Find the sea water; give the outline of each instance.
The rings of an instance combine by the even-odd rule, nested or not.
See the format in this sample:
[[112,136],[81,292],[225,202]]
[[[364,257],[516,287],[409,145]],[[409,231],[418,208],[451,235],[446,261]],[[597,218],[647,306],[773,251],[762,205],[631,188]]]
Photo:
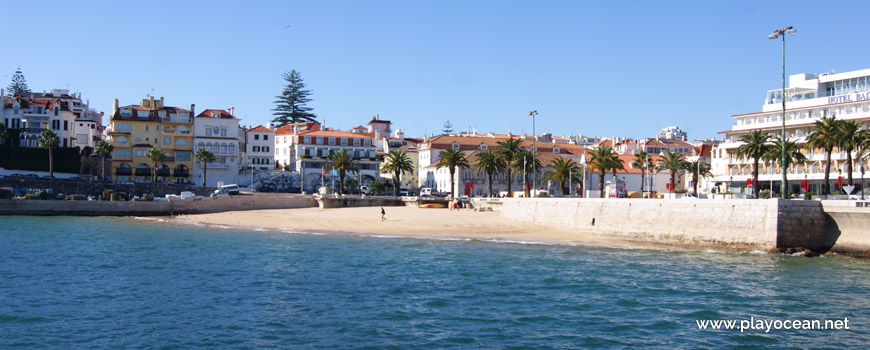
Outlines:
[[[0,348],[171,348],[394,348],[398,349],[445,348],[720,348],[724,347],[811,348],[866,348],[870,342],[867,325],[870,314],[870,261],[833,256],[811,258],[771,254],[593,247],[332,234],[317,235],[264,230],[186,225],[171,222],[122,218],[31,217],[0,217]],[[849,318],[849,330],[700,330],[698,320],[841,320]]]

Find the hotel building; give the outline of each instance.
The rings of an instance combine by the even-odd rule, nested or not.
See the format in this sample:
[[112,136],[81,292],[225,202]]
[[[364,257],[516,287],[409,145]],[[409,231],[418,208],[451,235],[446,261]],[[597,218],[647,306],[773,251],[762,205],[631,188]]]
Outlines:
[[194,159],[195,166],[193,172],[194,184],[203,185],[203,174],[206,180],[205,187],[217,187],[218,183],[229,184],[236,184],[239,180],[239,171],[243,163],[241,149],[242,132],[239,126],[239,120],[233,116],[232,109],[228,110],[206,109],[195,117],[193,125],[195,146],[193,150],[194,157],[199,149],[209,150],[215,157],[215,161],[206,164],[204,175],[203,166]]
[[[761,111],[735,115],[731,130],[722,131],[726,139],[712,150],[712,171],[722,191],[749,192],[746,187],[752,177],[753,159],[737,158],[736,151],[741,143],[737,140],[740,136],[754,130],[761,130],[769,133],[773,139],[781,136],[782,120],[782,98],[786,99],[785,121],[787,138],[803,144],[814,123],[824,117],[835,117],[840,120],[856,120],[864,123],[861,128],[867,129],[866,120],[870,119],[870,68],[843,73],[797,74],[789,76],[789,84],[783,97],[781,89],[767,91]],[[807,163],[793,165],[787,172],[791,193],[801,193],[800,181],[810,181],[809,190],[819,194],[824,177],[825,155],[824,150],[803,148],[808,159]],[[758,189],[763,190],[772,188],[778,192],[782,181],[781,167],[775,164],[760,163]],[[832,192],[836,187],[837,176],[846,177],[846,152],[835,147],[831,157],[831,174]],[[858,161],[854,159],[853,178],[858,179],[861,175],[861,169]]]
[[112,116],[107,132],[110,141],[115,148],[112,158],[112,176],[115,181],[151,182],[153,163],[145,156],[151,148],[162,149],[168,158],[156,167],[157,182],[192,182],[193,152],[193,103],[190,109],[164,106],[163,98],[156,100],[152,97],[141,101],[140,105],[118,106],[118,99],[114,99]]

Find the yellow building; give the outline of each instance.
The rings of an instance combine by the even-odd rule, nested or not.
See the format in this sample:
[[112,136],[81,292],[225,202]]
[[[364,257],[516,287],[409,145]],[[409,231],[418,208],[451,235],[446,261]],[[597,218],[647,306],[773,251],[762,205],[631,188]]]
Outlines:
[[156,170],[157,182],[174,182],[185,183],[192,182],[193,152],[193,103],[190,109],[164,106],[162,96],[158,101],[152,97],[141,101],[140,105],[118,106],[118,99],[114,100],[112,113],[107,133],[114,148],[112,159],[112,179],[117,182],[151,182],[155,170],[152,162],[146,156],[149,150],[153,148],[161,149],[166,156],[166,161],[158,164]]

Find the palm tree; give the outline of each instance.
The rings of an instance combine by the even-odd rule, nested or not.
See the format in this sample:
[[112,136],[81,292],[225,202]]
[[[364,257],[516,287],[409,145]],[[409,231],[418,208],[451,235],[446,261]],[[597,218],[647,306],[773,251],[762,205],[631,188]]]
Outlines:
[[84,174],[85,163],[86,164],[88,164],[89,176],[90,174],[90,164],[89,159],[94,150],[93,147],[89,146],[85,146],[81,149],[80,153],[81,159],[80,174]]
[[409,158],[404,151],[396,150],[392,150],[385,158],[385,162],[381,170],[382,173],[387,173],[392,174],[394,186],[394,195],[399,196],[400,185],[401,181],[400,176],[405,173],[411,173],[414,169],[412,161]]
[[613,162],[612,159],[615,153],[611,146],[603,145],[592,148],[590,155],[590,159],[588,163],[588,166],[596,171],[599,176],[599,186],[600,198],[604,198],[604,177],[609,169]]
[[59,142],[59,138],[53,131],[49,130],[44,130],[41,134],[38,140],[41,147],[48,149],[49,157],[49,174],[53,179],[53,149],[58,146]]
[[105,161],[108,155],[112,153],[115,147],[110,143],[106,141],[100,141],[97,146],[95,153],[101,156],[101,176],[102,180],[105,180]]
[[670,183],[672,187],[670,192],[673,192],[675,188],[675,181],[679,172],[680,174],[685,167],[686,162],[683,158],[683,154],[672,152],[665,150],[662,154],[662,156],[657,165],[659,171],[670,170]]
[[816,121],[807,137],[807,145],[813,148],[822,148],[825,152],[825,158],[824,181],[822,191],[824,195],[830,195],[830,186],[829,179],[831,163],[831,155],[833,148],[837,145],[836,134],[840,121],[836,119],[833,115],[832,117],[824,117],[820,120]]
[[555,181],[559,183],[559,187],[562,195],[566,195],[570,194],[569,187],[568,185],[578,182],[580,167],[573,160],[557,157],[547,165],[554,170],[545,173],[543,179],[546,181]]
[[152,148],[146,153],[146,157],[153,163],[152,183],[156,183],[157,172],[157,168],[158,164],[166,160],[166,155],[161,149],[157,148]]
[[330,169],[337,172],[339,177],[339,193],[344,193],[344,180],[347,173],[355,173],[360,170],[354,166],[354,157],[352,153],[346,149],[340,151],[331,153],[328,157],[332,164]]
[[738,147],[736,153],[737,157],[753,159],[753,186],[757,186],[759,174],[759,161],[769,148],[770,136],[768,133],[758,130],[754,130],[746,134],[742,135],[737,140],[744,143]]
[[[788,139],[784,141],[780,138],[776,138],[763,157],[763,160],[774,164],[781,163],[782,157],[782,149],[785,148],[785,168],[789,168],[793,165],[806,163],[808,159],[801,151],[800,145],[795,142]],[[781,190],[782,191],[788,191],[788,183],[786,182]]]
[[609,159],[609,168],[612,172],[612,178],[615,183],[617,180],[617,170],[625,170],[624,164],[625,162],[614,152]]
[[712,177],[711,166],[702,160],[698,160],[696,161],[685,161],[683,165],[683,169],[689,172],[692,176],[693,185],[695,194],[698,195],[698,186],[700,178]]
[[463,152],[452,148],[439,152],[440,159],[435,168],[439,169],[446,166],[449,170],[450,175],[451,191],[450,191],[453,198],[457,198],[454,191],[455,187],[455,173],[457,167],[462,168],[469,166],[468,161]]
[[835,136],[840,148],[846,151],[847,155],[847,161],[846,165],[847,169],[848,183],[850,186],[854,185],[852,173],[853,171],[852,152],[860,146],[862,133],[860,129],[862,122],[851,120],[847,121],[842,119],[836,126],[836,131]]
[[201,148],[196,151],[195,157],[197,162],[202,164],[203,170],[203,176],[202,187],[206,187],[206,179],[207,163],[214,162],[216,159],[215,155],[212,152],[205,148]]
[[493,198],[493,193],[492,178],[494,173],[501,172],[506,168],[506,164],[496,151],[490,150],[481,152],[477,155],[477,159],[474,163],[474,167],[477,174],[484,173],[487,175],[488,185],[488,196]]
[[507,190],[509,196],[512,189],[511,183],[512,181],[511,174],[511,166],[519,153],[522,151],[521,146],[522,142],[520,139],[511,137],[511,138],[497,143],[501,148],[497,151],[499,156],[506,166],[505,168],[507,179]]
[[648,153],[640,149],[635,155],[634,159],[630,165],[634,168],[640,169],[642,174],[641,183],[641,193],[645,192],[644,191],[645,175],[647,169],[653,168],[653,165]]
[[537,154],[529,150],[521,150],[516,156],[516,157],[510,165],[516,171],[525,173],[523,180],[524,182],[524,194],[527,199],[530,196],[531,186],[528,185],[529,181],[528,177],[538,175],[532,173],[543,168],[539,160],[536,156]]

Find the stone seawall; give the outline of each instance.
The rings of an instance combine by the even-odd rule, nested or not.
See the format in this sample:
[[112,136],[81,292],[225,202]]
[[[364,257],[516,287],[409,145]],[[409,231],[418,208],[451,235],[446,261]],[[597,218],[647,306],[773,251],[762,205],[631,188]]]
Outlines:
[[0,215],[65,215],[88,216],[160,216],[222,212],[240,210],[283,209],[316,207],[317,203],[311,195],[283,195],[232,196],[226,197],[194,199],[172,199],[167,201],[86,201],[46,200],[0,200]]
[[503,202],[501,216],[512,219],[573,228],[586,232],[636,241],[698,245],[723,245],[743,248],[767,250],[799,247],[820,250],[824,250],[826,231],[826,219],[819,202],[775,199],[769,200],[695,200],[677,199],[671,200],[623,199],[534,198],[530,199],[506,198]]
[[829,217],[828,236],[830,241],[834,242],[832,251],[861,257],[870,258],[870,201],[825,200],[821,201],[825,214]]

